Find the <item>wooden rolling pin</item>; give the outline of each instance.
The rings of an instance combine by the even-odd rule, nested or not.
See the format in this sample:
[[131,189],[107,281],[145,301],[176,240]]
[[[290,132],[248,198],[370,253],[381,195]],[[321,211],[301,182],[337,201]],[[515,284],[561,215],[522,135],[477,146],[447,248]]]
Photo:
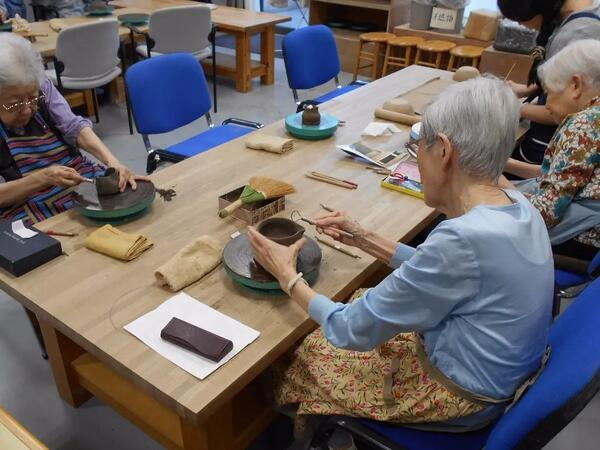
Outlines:
[[390,121],[402,124],[411,126],[423,120],[419,116],[395,112],[379,108],[378,107],[375,111],[375,117],[381,119]]

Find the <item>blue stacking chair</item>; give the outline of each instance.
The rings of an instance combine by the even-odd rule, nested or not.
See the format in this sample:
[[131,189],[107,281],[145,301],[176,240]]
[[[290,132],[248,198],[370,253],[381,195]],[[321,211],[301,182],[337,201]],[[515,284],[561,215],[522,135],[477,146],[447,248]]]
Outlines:
[[583,274],[561,269],[555,269],[555,282],[558,289],[558,296],[562,299],[572,298],[578,295],[581,290],[595,278],[600,274],[600,250],[587,267],[587,273]]
[[[132,65],[126,73],[126,89],[129,97],[136,126],[143,139],[148,154],[147,165],[147,173],[153,172],[160,161],[178,162],[206,151],[244,135],[263,126],[262,124],[234,118],[227,119],[220,126],[214,126],[210,114],[211,100],[204,72],[194,57],[188,53],[175,53],[151,58]],[[149,135],[169,132],[191,123],[203,116],[206,117],[209,129],[183,141],[163,149],[154,148],[150,142]]]
[[319,431],[312,445],[318,446],[336,428],[341,428],[353,434],[357,447],[363,449],[398,450],[473,450],[477,449],[494,450],[525,449],[529,450],[540,449],[574,419],[600,389],[600,278],[587,286],[574,303],[551,326],[549,340],[552,350],[547,366],[538,379],[515,405],[495,423],[479,431],[467,433],[445,433],[421,431],[387,423],[368,420],[334,416]]
[[297,90],[314,88],[334,79],[336,88],[326,94],[303,103],[319,104],[344,94],[367,83],[358,81],[346,86],[341,86],[338,75],[341,70],[337,47],[333,33],[329,28],[323,25],[314,25],[298,29],[287,34],[282,41],[282,49],[288,82],[293,94],[294,101],[298,107],[298,111],[302,110],[303,106],[299,99]]

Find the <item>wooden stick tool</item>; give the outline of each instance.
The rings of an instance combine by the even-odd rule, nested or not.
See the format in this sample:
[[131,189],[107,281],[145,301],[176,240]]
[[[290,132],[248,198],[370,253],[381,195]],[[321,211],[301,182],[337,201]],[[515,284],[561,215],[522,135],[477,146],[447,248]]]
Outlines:
[[[311,219],[303,216],[302,215],[299,211],[295,210],[293,210],[291,215],[291,219],[295,221],[300,220],[305,222],[313,226],[317,226],[315,222]],[[354,238],[353,234],[337,228],[333,229],[341,235],[350,238]]]
[[362,257],[361,256],[350,251],[333,242],[330,242],[323,239],[318,236],[315,236],[315,239],[320,243],[336,250],[351,257],[356,259],[360,259]]

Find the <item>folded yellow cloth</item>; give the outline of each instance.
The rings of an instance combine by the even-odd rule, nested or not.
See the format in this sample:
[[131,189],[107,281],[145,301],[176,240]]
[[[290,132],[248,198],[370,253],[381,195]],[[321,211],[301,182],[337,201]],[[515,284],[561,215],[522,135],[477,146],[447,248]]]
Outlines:
[[262,134],[254,134],[247,138],[245,143],[247,148],[266,151],[280,154],[285,153],[293,149],[293,139],[284,138],[280,137]]
[[127,261],[131,261],[139,256],[153,245],[145,236],[138,234],[129,234],[121,231],[111,225],[106,225],[93,232],[85,239],[85,246],[89,249],[119,259]]
[[177,291],[197,281],[216,267],[221,262],[223,253],[223,247],[216,239],[206,235],[197,239],[183,248],[167,262],[157,269],[155,276],[161,286],[165,286],[173,291]]

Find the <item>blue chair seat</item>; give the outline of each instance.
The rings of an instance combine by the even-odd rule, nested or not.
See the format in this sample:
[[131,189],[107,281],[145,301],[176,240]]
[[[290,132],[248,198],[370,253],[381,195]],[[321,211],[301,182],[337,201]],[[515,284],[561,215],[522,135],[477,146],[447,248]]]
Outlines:
[[335,89],[313,100],[316,102],[320,104],[354,90],[364,85],[360,83],[353,83],[336,89]]
[[210,128],[206,131],[186,140],[164,149],[171,153],[187,158],[197,155],[227,142],[247,134],[255,130],[250,128],[234,125],[221,125]]
[[555,282],[559,288],[563,289],[574,286],[580,285],[588,282],[590,279],[589,275],[585,274],[581,274],[567,271],[560,269],[555,269]]
[[374,431],[379,435],[384,436],[392,442],[403,447],[407,450],[481,450],[484,446],[491,431],[494,426],[491,425],[481,430],[465,433],[456,433],[428,432],[400,426],[392,426],[388,423],[383,423],[371,420],[360,419],[360,423]]

